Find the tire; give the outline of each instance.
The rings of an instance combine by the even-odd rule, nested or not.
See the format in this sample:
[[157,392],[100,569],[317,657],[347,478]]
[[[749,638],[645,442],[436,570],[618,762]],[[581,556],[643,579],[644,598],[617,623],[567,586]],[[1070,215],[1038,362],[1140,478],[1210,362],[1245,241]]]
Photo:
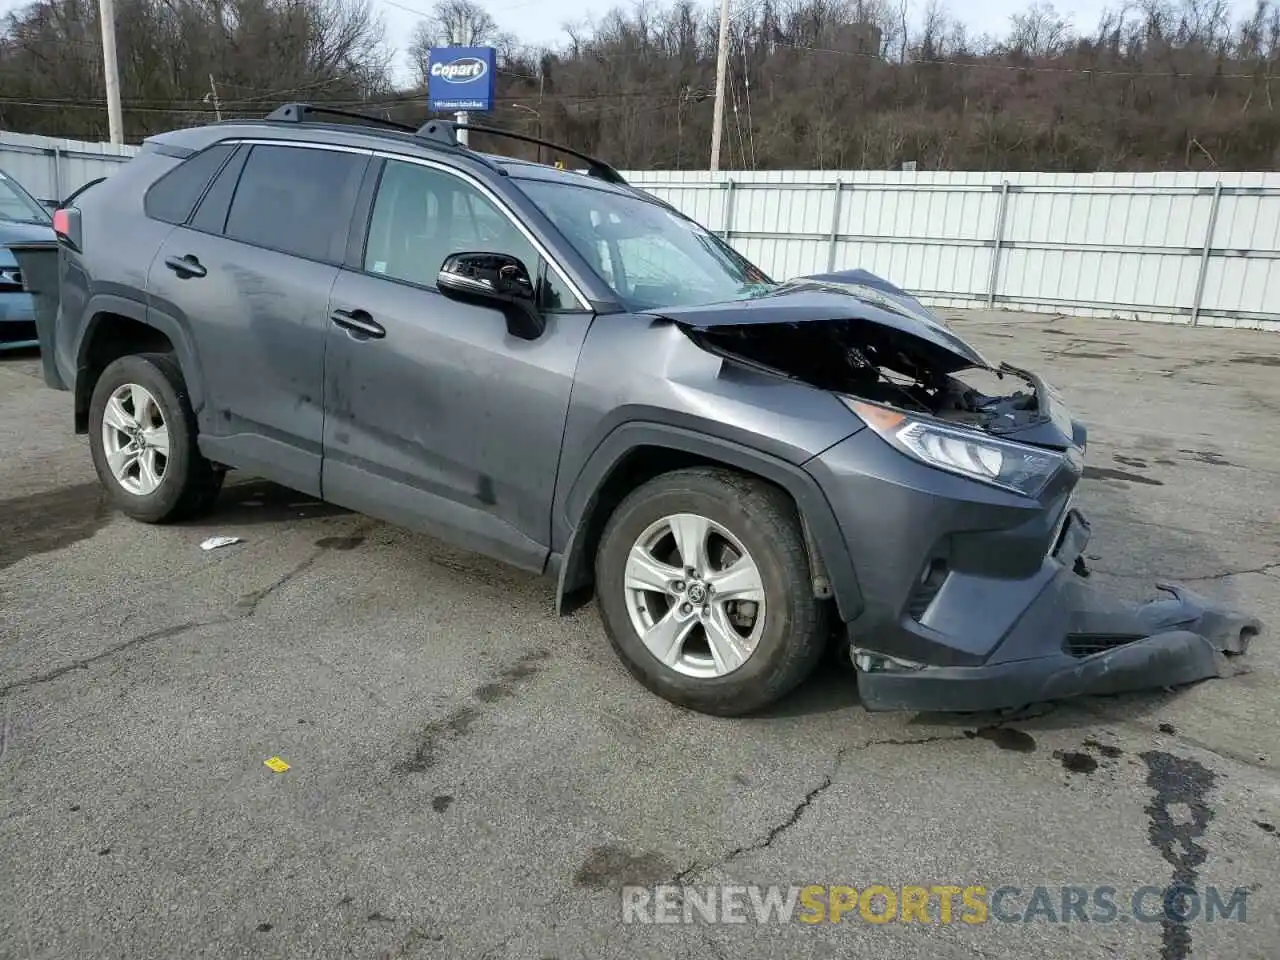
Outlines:
[[[596,598],[610,643],[631,673],[652,692],[675,704],[717,717],[751,714],[785,696],[810,675],[827,648],[827,607],[812,594],[809,560],[795,504],[779,488],[726,469],[696,467],[662,475],[636,489],[621,502],[607,522],[595,557]],[[685,528],[689,516],[709,522],[711,551],[731,558],[743,547],[757,574],[763,596],[763,624],[755,620],[744,640],[741,625],[735,627],[743,647],[750,647],[741,665],[725,669],[730,660],[715,657],[706,624],[715,626],[716,613],[701,618],[702,627],[693,629],[682,642],[684,652],[663,662],[643,640],[640,628],[669,623],[681,595],[688,601],[703,595],[694,596],[694,587],[719,578],[714,558],[688,582],[676,583],[685,590],[672,596],[656,590],[642,594],[628,589],[628,563],[634,546],[656,543],[648,558],[665,552],[664,564],[675,560],[673,532],[669,539],[660,531]],[[714,595],[709,599],[712,611],[724,609]],[[727,621],[719,620],[718,635],[723,637]],[[723,554],[725,541],[731,544],[731,554]],[[655,568],[667,575],[672,567]]]
[[[179,365],[168,353],[130,355],[115,360],[103,371],[94,388],[89,409],[89,439],[94,466],[114,505],[129,517],[148,523],[167,523],[189,518],[212,507],[225,475],[200,454],[197,444],[197,425]],[[138,455],[127,452],[138,447],[133,387],[140,387],[148,440]],[[111,437],[104,428],[109,404],[115,397],[121,404],[113,407]],[[168,456],[159,456],[161,434],[155,424],[160,424],[167,439]],[[113,456],[116,462],[126,461],[124,476],[117,476],[111,465]],[[145,456],[152,469],[146,477],[137,462]],[[113,426],[120,422],[133,425],[119,429]],[[127,449],[122,446],[128,436],[133,438]]]

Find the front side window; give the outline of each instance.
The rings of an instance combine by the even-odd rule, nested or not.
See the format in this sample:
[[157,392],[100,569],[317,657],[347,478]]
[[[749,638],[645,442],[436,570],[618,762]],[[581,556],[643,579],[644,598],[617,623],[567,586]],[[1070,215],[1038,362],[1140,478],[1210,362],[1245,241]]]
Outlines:
[[343,200],[351,191],[352,185],[362,174],[368,159],[362,155],[313,148],[254,145],[244,166],[226,219],[225,237],[317,261],[328,261],[337,238],[345,239],[350,225],[350,212]]
[[367,272],[433,288],[441,266],[450,255],[463,252],[501,253],[519,258],[537,284],[540,273],[544,273],[539,292],[540,304],[547,309],[573,309],[576,301],[551,270],[540,271],[540,254],[507,215],[472,185],[444,171],[418,164],[389,160],[384,170],[372,212],[363,267]]
[[520,186],[631,310],[642,310],[717,302],[755,296],[775,287],[766,275],[705,228],[658,203],[624,193],[560,181],[522,180]]
[[0,219],[28,223],[48,224],[51,219],[49,213],[19,185],[0,172]]

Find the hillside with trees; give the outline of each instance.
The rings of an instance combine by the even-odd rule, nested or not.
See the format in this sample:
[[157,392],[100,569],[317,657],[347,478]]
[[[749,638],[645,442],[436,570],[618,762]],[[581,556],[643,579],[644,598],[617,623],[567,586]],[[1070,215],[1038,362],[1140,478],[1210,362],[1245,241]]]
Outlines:
[[[1232,21],[1226,0],[1143,0],[1105,16],[1090,29],[1070,25],[1046,2],[1012,18],[1003,36],[974,36],[936,0],[921,8],[900,0],[759,0],[736,6],[731,31],[723,166],[738,168],[897,168],[908,160],[925,169],[1092,171],[1097,170],[1270,170],[1280,162],[1280,89],[1280,6],[1261,0],[1248,17]],[[416,87],[397,86],[384,29],[368,0],[117,0],[117,38],[127,139],[223,117],[261,115],[279,102],[296,99],[356,108],[416,123],[425,118],[424,51],[453,37],[470,36],[499,48],[498,110],[484,122],[560,141],[603,155],[622,168],[705,168],[711,129],[718,23],[716,7],[679,0],[615,10],[589,24],[566,26],[563,42],[553,49],[528,49],[470,0],[442,0],[424,17],[408,46]],[[0,20],[0,128],[89,139],[107,139],[96,0],[38,0]]]

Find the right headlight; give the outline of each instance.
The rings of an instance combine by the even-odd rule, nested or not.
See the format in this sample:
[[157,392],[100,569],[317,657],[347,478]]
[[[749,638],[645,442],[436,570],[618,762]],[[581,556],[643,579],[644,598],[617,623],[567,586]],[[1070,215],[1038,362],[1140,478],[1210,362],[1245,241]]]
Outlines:
[[928,465],[1032,498],[1036,497],[1064,462],[1064,456],[1054,451],[998,439],[977,431],[952,427],[929,419],[916,419],[902,412],[842,396],[842,401],[874,431],[900,451]]

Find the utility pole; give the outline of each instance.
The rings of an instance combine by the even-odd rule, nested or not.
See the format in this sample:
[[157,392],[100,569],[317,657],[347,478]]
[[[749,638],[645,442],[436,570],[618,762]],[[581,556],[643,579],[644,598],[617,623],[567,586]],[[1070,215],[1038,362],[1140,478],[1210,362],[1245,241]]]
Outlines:
[[[469,146],[469,131],[465,127],[469,122],[469,111],[457,111],[454,116],[458,125],[464,128],[456,131],[456,137],[458,142],[465,147]],[[465,27],[465,40],[457,33],[451,33],[450,46],[472,46],[472,26],[469,22]]]
[[710,171],[719,171],[719,165],[723,126],[724,103],[728,53],[729,13],[729,0],[721,0],[715,96],[710,164]]
[[114,144],[123,144],[123,127],[116,48],[114,16],[114,0],[99,0],[103,53],[105,88],[107,102],[110,140]]
[[[542,113],[544,102],[546,52],[539,57],[538,76],[539,86],[538,107],[537,126],[539,139],[543,139],[543,126]],[[542,144],[537,144],[537,162],[542,163],[543,149]]]
[[222,122],[220,103],[213,74],[209,74],[210,89],[210,93],[204,97],[204,102],[208,102],[212,103],[215,113],[215,117],[218,122]]

